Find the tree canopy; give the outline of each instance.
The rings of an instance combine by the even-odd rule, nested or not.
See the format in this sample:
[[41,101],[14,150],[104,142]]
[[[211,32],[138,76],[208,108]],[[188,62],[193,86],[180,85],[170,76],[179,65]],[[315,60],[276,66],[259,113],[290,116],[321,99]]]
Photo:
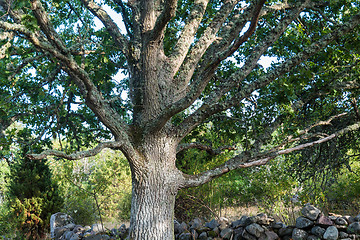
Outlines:
[[[175,195],[178,189],[200,185],[234,169],[265,164],[275,157],[326,142],[358,129],[359,113],[357,109],[359,66],[359,27],[360,21],[359,2],[350,0],[332,1],[303,1],[172,0],[80,0],[58,1],[22,0],[16,1],[0,0],[1,82],[0,116],[2,135],[8,124],[18,119],[37,136],[37,140],[47,143],[48,149],[39,154],[33,153],[29,144],[29,156],[33,159],[41,159],[51,155],[72,160],[94,155],[105,148],[120,149],[129,161],[133,178],[133,192],[131,237],[140,237],[141,220],[147,222],[142,196],[160,195],[164,183],[165,196]],[[236,152],[217,166],[195,175],[187,175],[175,167],[177,153],[192,148],[205,150],[211,154],[220,154],[227,150]],[[202,128],[212,125],[220,139],[235,140],[211,143],[201,137]],[[262,61],[265,57],[272,60],[271,67],[264,67]],[[170,221],[172,214],[165,216],[157,221]],[[50,143],[56,138],[59,146],[56,150]],[[166,198],[160,201],[173,202],[172,198]],[[157,239],[168,239],[159,233]]]

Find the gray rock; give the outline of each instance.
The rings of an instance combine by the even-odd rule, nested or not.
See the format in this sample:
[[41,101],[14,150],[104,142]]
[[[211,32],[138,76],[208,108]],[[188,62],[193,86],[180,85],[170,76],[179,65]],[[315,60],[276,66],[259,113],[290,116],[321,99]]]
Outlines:
[[257,220],[256,216],[253,216],[246,218],[244,224],[244,226],[247,226],[253,223],[256,223],[257,221]]
[[239,227],[244,227],[252,223],[252,221],[248,220],[250,218],[247,216],[242,216],[241,218],[233,223],[232,222],[232,227],[236,228]]
[[311,233],[316,236],[320,238],[322,238],[326,230],[323,228],[319,226],[315,226],[311,229]]
[[205,223],[205,227],[207,227],[211,229],[212,229],[219,226],[220,225],[217,220],[213,219],[209,222],[207,222]]
[[233,240],[241,240],[245,239],[243,238],[241,233],[238,233],[237,235],[236,233]]
[[234,235],[236,235],[240,234],[241,235],[244,229],[243,227],[239,227],[235,229],[233,229],[234,231]]
[[86,240],[107,240],[111,238],[107,235],[105,234],[98,234],[96,235],[91,235],[84,238]]
[[70,223],[64,226],[64,227],[70,230],[73,230],[74,229],[76,225],[74,223]]
[[233,235],[233,229],[229,228],[227,228],[223,229],[220,233],[220,237],[224,239],[224,240],[228,240],[232,239]]
[[265,230],[260,225],[256,223],[253,223],[249,225],[245,228],[246,230],[246,231],[255,236],[258,238],[260,237],[261,233],[263,233]]
[[244,226],[242,221],[241,220],[240,218],[239,220],[237,220],[231,223],[230,226],[232,228],[236,228]]
[[201,240],[207,240],[208,238],[207,233],[206,232],[202,232],[199,236],[198,239]]
[[349,234],[345,232],[340,231],[339,234],[339,238],[341,239],[348,238]]
[[346,219],[342,217],[337,217],[335,220],[335,224],[340,225],[347,225],[348,223]]
[[307,228],[308,228],[314,225],[314,222],[311,220],[307,218],[303,217],[298,217],[296,220],[296,228],[302,229]]
[[55,237],[52,237],[56,240],[60,239],[63,234],[67,231],[68,231],[68,229],[64,227],[57,227],[59,228],[55,228],[53,232],[53,236]]
[[202,225],[202,221],[198,218],[196,218],[192,220],[189,224],[191,227],[189,228],[193,229],[197,229],[201,227]]
[[260,240],[276,240],[280,239],[278,235],[275,232],[271,231],[265,231],[264,234],[261,235],[259,239]]
[[80,239],[79,235],[74,233],[71,237],[70,240],[79,240]]
[[192,236],[191,233],[187,233],[189,232],[185,233],[181,233],[179,237],[179,240],[192,240]]
[[291,236],[293,231],[293,228],[286,227],[288,228],[283,228],[279,229],[279,232],[278,233],[280,237],[289,236]]
[[286,225],[284,223],[280,222],[276,222],[275,224],[275,221],[272,225],[272,228],[276,229],[285,228],[286,228]]
[[321,214],[318,218],[318,220],[316,222],[318,225],[325,226],[325,227],[334,225],[333,221],[328,217],[325,216]]
[[351,233],[360,234],[360,223],[358,222],[353,222],[355,223],[351,223],[348,227],[347,229],[348,233]]
[[311,205],[308,204],[306,205],[302,208],[301,212],[303,215],[305,217],[311,220],[316,220],[319,215],[321,212],[320,210],[315,207]]
[[257,238],[253,235],[249,233],[245,230],[244,230],[241,236],[245,239],[248,240],[257,240]]
[[313,235],[309,235],[307,238],[307,240],[320,240],[322,239],[317,236]]
[[295,240],[305,240],[307,239],[308,233],[305,231],[301,229],[295,228],[292,233],[292,239]]
[[358,214],[355,218],[354,216],[354,221],[359,222],[360,222],[360,214]]
[[54,238],[55,236],[54,234],[55,228],[63,227],[67,225],[68,224],[74,223],[74,220],[69,215],[64,213],[59,212],[52,215],[51,214],[50,223],[50,230],[51,238]]
[[73,232],[73,231],[68,230],[63,234],[63,238],[66,240],[70,240],[70,239],[74,233]]
[[174,231],[176,234],[180,234],[187,230],[187,224],[184,222],[183,221],[180,225],[177,221],[177,223],[175,223],[174,227]]
[[335,226],[331,226],[327,228],[323,236],[324,239],[327,240],[336,240],[338,238],[339,234],[338,230]]

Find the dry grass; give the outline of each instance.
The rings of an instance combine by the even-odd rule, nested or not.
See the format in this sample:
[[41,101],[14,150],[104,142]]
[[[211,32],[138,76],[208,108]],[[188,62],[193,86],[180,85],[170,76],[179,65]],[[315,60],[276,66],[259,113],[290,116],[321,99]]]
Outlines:
[[265,213],[269,216],[273,217],[277,222],[282,222],[288,225],[294,225],[296,218],[300,216],[301,207],[297,206],[291,207],[279,206],[275,209],[266,208],[255,205],[249,205],[247,206],[233,207],[229,207],[219,210],[219,216],[227,218],[231,222],[239,219],[243,216],[252,216],[256,215],[260,213]]

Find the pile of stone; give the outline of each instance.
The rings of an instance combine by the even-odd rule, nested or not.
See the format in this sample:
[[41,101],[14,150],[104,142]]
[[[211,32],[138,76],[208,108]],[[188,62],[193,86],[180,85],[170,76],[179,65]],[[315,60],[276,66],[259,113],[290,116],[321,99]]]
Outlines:
[[81,239],[92,240],[97,240],[120,239],[125,239],[128,234],[128,230],[124,224],[117,229],[115,228],[110,230],[105,230],[101,224],[94,224],[91,226],[86,226],[76,225],[72,217],[64,213],[56,213],[51,216],[50,223],[50,229],[51,239],[60,240],[77,240]]
[[268,217],[265,213],[250,217],[244,216],[228,225],[225,221],[219,221],[213,220],[202,225],[199,219],[195,219],[189,224],[175,222],[175,229],[176,239],[183,240],[201,239],[202,240],[219,239],[238,240],[242,239],[249,240],[274,240],[278,239],[289,240],[314,240],[318,239],[333,240],[339,239],[348,240],[360,239],[360,213],[357,217],[345,216],[326,216],[318,209],[311,205],[307,205],[301,210],[302,216],[296,219],[296,226],[287,226],[280,222],[276,222],[272,217]]
[[[332,215],[326,216],[318,209],[311,205],[305,205],[301,211],[302,216],[296,219],[296,226],[287,226],[283,223],[274,221],[274,218],[270,217],[265,214],[259,214],[255,216],[242,216],[239,220],[229,223],[226,219],[216,220],[214,219],[209,222],[204,222],[198,218],[194,219],[189,223],[174,221],[175,240],[192,240],[196,239],[203,240],[218,240],[222,239],[227,240],[275,240],[279,239],[288,240],[314,240],[318,239],[333,240],[341,239],[346,240],[351,240],[360,239],[360,213],[357,217]],[[51,227],[51,235],[53,239],[71,240],[84,239],[90,240],[111,239],[125,239],[128,234],[128,230],[124,225],[117,229],[108,230],[105,232],[100,230],[98,225],[83,227],[75,224],[69,215],[58,213],[52,216]]]

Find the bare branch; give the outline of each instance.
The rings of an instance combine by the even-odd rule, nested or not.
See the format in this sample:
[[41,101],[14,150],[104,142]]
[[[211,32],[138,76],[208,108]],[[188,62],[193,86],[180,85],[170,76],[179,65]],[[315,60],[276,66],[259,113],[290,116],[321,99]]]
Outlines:
[[193,143],[188,143],[180,144],[177,149],[177,153],[178,153],[185,150],[192,149],[197,149],[207,151],[209,154],[214,156],[223,153],[224,150],[235,150],[237,149],[233,146],[223,146],[216,149],[215,149],[211,146],[207,145],[197,142],[191,142]]
[[39,154],[29,154],[28,156],[30,159],[37,160],[43,159],[49,156],[52,156],[64,158],[70,160],[76,160],[88,157],[94,156],[102,151],[102,150],[106,148],[117,149],[121,148],[123,146],[123,142],[113,141],[109,142],[106,142],[100,143],[94,148],[90,150],[82,151],[69,154],[66,153],[62,151],[54,150],[46,150]]
[[215,168],[193,176],[189,175],[183,174],[185,178],[185,182],[181,188],[195,187],[203,184],[232,170],[242,168],[246,168],[250,167],[263,165],[267,164],[271,160],[278,156],[294,152],[326,142],[335,138],[343,135],[351,131],[354,131],[360,129],[360,122],[356,123],[338,131],[334,133],[327,137],[314,141],[308,143],[300,144],[296,146],[281,150],[274,151],[270,151],[254,154],[252,157],[251,154],[244,154],[238,155],[229,160],[225,163]]
[[103,23],[107,30],[113,38],[114,40],[120,48],[124,55],[128,56],[128,52],[127,45],[128,41],[127,40],[121,33],[118,26],[116,24],[111,18],[105,10],[98,5],[92,0],[81,0],[82,2],[86,7],[88,9],[97,17],[99,18],[102,23]]

